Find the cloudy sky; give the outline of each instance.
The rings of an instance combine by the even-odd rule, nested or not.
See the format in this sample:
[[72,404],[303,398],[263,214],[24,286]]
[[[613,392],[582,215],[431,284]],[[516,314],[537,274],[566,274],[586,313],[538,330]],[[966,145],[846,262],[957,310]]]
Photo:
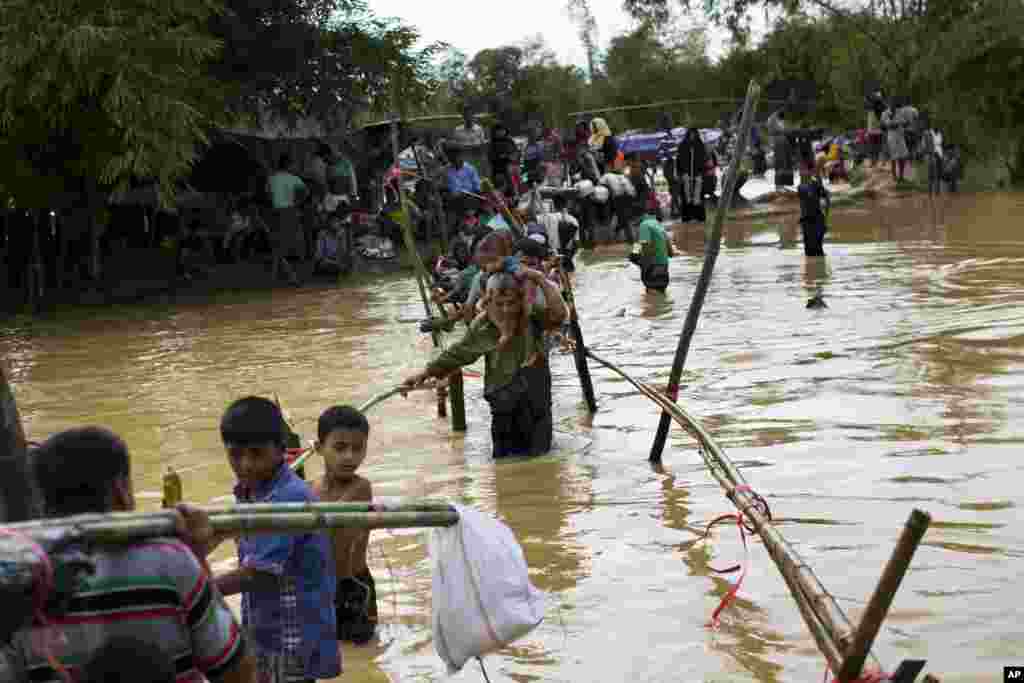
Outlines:
[[[369,0],[370,7],[379,16],[395,16],[418,28],[426,41],[445,41],[471,57],[479,50],[507,44],[518,44],[531,35],[541,34],[563,63],[585,64],[585,57],[576,28],[566,11],[566,0],[516,0],[510,3],[490,0]],[[621,0],[589,0],[598,25],[598,38],[603,48],[612,37],[630,29],[632,22],[621,6]],[[724,50],[724,34],[714,30],[710,36],[710,53],[713,58]]]

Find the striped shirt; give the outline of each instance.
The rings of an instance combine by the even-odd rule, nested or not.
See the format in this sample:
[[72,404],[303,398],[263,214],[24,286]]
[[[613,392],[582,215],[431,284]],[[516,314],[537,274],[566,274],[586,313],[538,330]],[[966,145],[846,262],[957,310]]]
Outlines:
[[[208,678],[215,678],[232,667],[244,650],[243,638],[236,620],[198,559],[183,542],[170,538],[158,538],[120,548],[105,548],[94,555],[95,571],[85,577],[62,614],[51,617],[50,650],[60,664],[74,675],[113,637],[130,637],[154,643],[174,664],[177,683],[202,683]],[[36,645],[47,635],[37,628],[34,633],[23,631],[15,635],[15,647],[20,651],[31,683],[61,682],[61,678]]]

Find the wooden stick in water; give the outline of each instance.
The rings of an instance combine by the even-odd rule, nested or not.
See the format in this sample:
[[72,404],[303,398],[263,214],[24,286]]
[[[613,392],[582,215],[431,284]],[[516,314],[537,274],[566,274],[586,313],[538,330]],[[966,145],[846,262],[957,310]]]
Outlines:
[[865,660],[914,555],[931,522],[930,514],[915,508],[907,521],[895,548],[885,568],[854,635],[852,643],[840,668],[832,670],[838,671],[838,683],[849,683],[858,679],[861,675]]
[[587,360],[587,351],[578,317],[571,281],[566,273],[559,268],[559,273],[568,304],[571,331],[574,338],[574,359],[585,401],[590,413],[597,413],[597,403]]
[[[713,226],[705,246],[705,257],[702,269],[682,331],[669,377],[667,392],[674,402],[677,398],[678,387],[690,345],[710,283],[720,247],[722,225],[731,205],[739,170],[739,164],[745,152],[761,88],[756,81],[751,80],[747,93],[735,153],[729,167],[724,188],[713,222]],[[648,460],[654,463],[660,462],[671,422],[668,412],[663,410]]]

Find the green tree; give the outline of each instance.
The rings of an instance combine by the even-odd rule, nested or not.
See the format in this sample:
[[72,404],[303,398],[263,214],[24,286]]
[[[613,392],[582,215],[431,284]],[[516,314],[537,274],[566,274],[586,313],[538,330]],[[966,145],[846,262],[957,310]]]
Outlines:
[[437,42],[417,50],[418,31],[398,20],[376,17],[362,0],[226,0],[225,11],[210,20],[210,30],[225,46],[211,73],[224,85],[232,111],[239,116],[257,117],[267,113],[292,125],[300,118],[314,118],[337,130],[345,127],[356,110],[367,109],[377,114],[393,110],[398,103],[403,108],[416,108],[431,99],[438,84],[431,66],[435,58],[446,46]]
[[165,192],[169,192],[175,179],[187,170],[194,157],[196,141],[204,139],[204,131],[219,120],[218,88],[207,72],[208,60],[216,55],[219,45],[203,28],[218,9],[211,3],[192,0],[132,0],[113,5],[95,0],[5,0],[0,42],[0,185],[8,203],[39,208],[50,206],[54,192],[82,193],[94,199],[134,178],[156,178]]

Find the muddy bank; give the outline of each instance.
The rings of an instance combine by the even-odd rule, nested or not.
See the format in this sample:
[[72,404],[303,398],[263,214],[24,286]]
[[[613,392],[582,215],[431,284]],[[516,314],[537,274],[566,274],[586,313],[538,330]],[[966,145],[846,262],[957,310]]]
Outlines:
[[[82,281],[63,289],[46,291],[38,312],[52,312],[65,307],[141,303],[200,302],[224,293],[294,289],[288,282],[272,280],[269,256],[238,263],[198,263],[185,278],[176,273],[176,252],[155,246],[151,248],[123,248],[108,257],[104,265],[104,277],[99,281]],[[413,273],[413,264],[408,252],[402,250],[394,261],[378,263],[358,261],[355,273],[339,276],[314,274],[312,261],[304,262],[295,266],[302,286],[359,285],[369,278],[389,273]],[[32,313],[32,308],[23,289],[6,287],[8,280],[4,263],[0,260],[0,316]],[[440,244],[418,244],[421,256],[428,264],[440,251]]]

